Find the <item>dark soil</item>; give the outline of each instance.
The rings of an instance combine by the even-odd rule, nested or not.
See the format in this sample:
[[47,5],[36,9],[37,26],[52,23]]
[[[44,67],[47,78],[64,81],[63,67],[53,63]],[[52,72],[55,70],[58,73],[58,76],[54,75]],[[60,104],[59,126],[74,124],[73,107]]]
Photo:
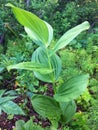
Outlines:
[[[27,114],[27,116],[18,115],[14,115],[12,119],[9,119],[9,116],[4,112],[3,111],[1,116],[0,114],[0,129],[3,130],[13,130],[13,129],[15,126],[15,122],[21,119],[22,121],[23,119],[26,123],[30,118],[31,117],[33,117],[34,120],[33,121],[34,123],[39,124],[43,127],[46,127],[51,125],[51,124],[48,119],[42,119],[34,110],[32,106],[29,98],[27,97],[23,98],[25,97],[21,95],[15,99],[14,98],[14,102],[18,104],[23,103],[25,99],[27,100],[26,107],[25,105],[25,110],[24,110]],[[53,90],[51,85],[50,85],[48,86],[47,87],[47,91],[43,94],[46,94],[48,96],[53,96]]]

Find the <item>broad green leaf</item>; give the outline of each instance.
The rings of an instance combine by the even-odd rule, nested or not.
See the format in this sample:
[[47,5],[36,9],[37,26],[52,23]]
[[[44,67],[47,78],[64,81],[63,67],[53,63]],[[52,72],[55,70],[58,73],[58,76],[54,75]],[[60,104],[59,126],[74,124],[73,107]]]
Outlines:
[[12,69],[23,69],[32,71],[36,71],[43,74],[53,73],[51,72],[54,70],[50,69],[43,64],[31,62],[21,62],[23,63],[14,64],[16,65],[11,65],[7,67],[8,71]]
[[8,101],[16,98],[16,96],[11,96],[13,97],[9,96],[4,96],[6,97],[0,97],[0,105],[4,104],[4,103],[8,102]]
[[4,93],[6,90],[0,90],[0,99]]
[[17,122],[16,120],[15,127],[16,125],[16,130],[25,130],[24,126],[25,122],[22,120],[18,120]]
[[63,124],[64,122],[64,124],[69,122],[72,118],[74,115],[76,111],[76,105],[74,101],[70,101],[68,102],[62,102],[60,103],[60,107],[62,111],[61,120]]
[[[36,43],[40,46],[44,46],[43,45],[41,42],[37,42],[38,40],[38,36],[35,36],[34,32],[30,29],[26,27],[25,26],[25,30],[29,37]],[[49,33],[49,38],[47,42],[46,47],[48,47],[52,40],[53,36],[53,30],[51,26],[52,25],[50,25],[46,22],[44,21],[48,29]]]
[[34,95],[31,100],[32,105],[35,111],[40,114],[40,115],[44,117],[49,117],[47,118],[52,117],[53,118],[60,117],[61,113],[60,106],[59,108],[59,103],[57,102],[51,97],[46,96],[42,95]]
[[29,12],[14,6],[15,5],[9,4],[7,4],[7,6],[11,7],[15,16],[19,23],[25,27],[25,30],[30,37],[34,42],[40,46],[41,46],[45,45],[47,47],[50,43],[53,37],[53,30],[51,26],[49,24],[42,20],[38,17],[32,13]]
[[4,112],[6,112],[8,114],[12,114],[15,115],[13,114],[21,115],[25,115],[21,108],[16,104],[15,103],[11,101],[7,101],[6,103],[0,104],[0,106]]
[[35,71],[34,73],[36,77],[42,81],[47,82],[53,82],[57,80],[58,80],[59,74],[60,76],[61,68],[61,61],[59,57],[60,56],[58,56],[55,54],[50,57],[49,56],[49,52],[50,54],[49,50],[47,50],[41,47],[40,47],[38,48],[34,51],[34,52],[32,56],[32,62],[34,62],[38,63],[43,64],[49,68],[53,70],[54,71],[50,74],[42,75],[42,74]]
[[19,94],[15,91],[17,90],[10,90],[6,92],[3,94],[6,96],[17,96]]
[[[5,112],[7,112],[7,114],[24,114],[21,109],[18,105],[11,101],[10,100],[14,99],[18,96],[3,96],[2,98],[3,93],[4,95],[5,90],[0,90],[0,115],[2,110]],[[16,111],[16,109],[17,109],[17,110]]]
[[22,110],[18,105],[11,101],[9,101],[16,98],[16,96],[8,96],[2,97],[3,93],[4,95],[5,90],[2,90],[0,93],[0,113],[1,115],[1,110],[2,110],[8,114],[20,114],[24,115],[23,111]]
[[83,31],[89,29],[90,26],[88,22],[86,21],[81,24],[67,31],[58,41],[54,47],[53,52],[55,52],[59,50],[60,49],[61,49],[67,45],[78,35]]
[[57,92],[54,96],[55,100],[56,100],[60,102],[67,102],[77,98],[79,96],[83,93],[87,86],[88,85],[88,81],[89,75],[88,74],[86,75],[82,75],[76,76],[72,78],[67,81],[61,86],[59,88]]

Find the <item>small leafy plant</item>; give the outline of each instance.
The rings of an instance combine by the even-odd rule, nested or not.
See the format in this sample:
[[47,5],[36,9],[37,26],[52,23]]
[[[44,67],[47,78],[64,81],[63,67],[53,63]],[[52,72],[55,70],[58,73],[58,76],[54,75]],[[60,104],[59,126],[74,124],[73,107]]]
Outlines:
[[32,118],[31,119],[26,122],[26,123],[22,120],[20,120],[16,121],[15,126],[16,127],[12,130],[56,130],[52,125],[51,128],[47,127],[46,128],[42,128],[40,125],[34,124]]
[[42,127],[34,124],[33,123],[31,118],[29,121],[25,123],[23,120],[19,120],[15,123],[16,125],[16,127],[12,130],[44,130],[41,128]]
[[53,30],[51,26],[46,22],[42,20],[32,13],[29,12],[22,9],[18,8],[11,4],[7,4],[7,6],[11,7],[16,18],[19,22],[22,26],[23,25],[25,30],[28,35],[33,41],[33,42],[39,46],[33,53],[31,58],[31,62],[24,62],[17,64],[8,66],[7,68],[9,72],[12,69],[20,69],[31,70],[35,76],[35,77],[43,82],[53,83],[52,84],[54,92],[54,93],[53,97],[51,97],[44,95],[37,94],[33,95],[31,99],[32,105],[35,111],[41,115],[42,117],[47,118],[51,121],[52,125],[56,128],[58,128],[58,122],[61,122],[62,126],[70,121],[75,113],[76,109],[76,105],[74,99],[75,99],[83,93],[86,88],[88,84],[88,80],[89,76],[88,74],[76,76],[68,80],[60,86],[56,88],[56,83],[58,82],[59,76],[62,69],[62,65],[60,57],[57,55],[57,51],[58,51],[63,48],[67,45],[79,34],[83,31],[89,29],[90,24],[86,21],[79,25],[71,29],[64,34],[56,43],[53,47],[49,46],[52,44],[53,34]]

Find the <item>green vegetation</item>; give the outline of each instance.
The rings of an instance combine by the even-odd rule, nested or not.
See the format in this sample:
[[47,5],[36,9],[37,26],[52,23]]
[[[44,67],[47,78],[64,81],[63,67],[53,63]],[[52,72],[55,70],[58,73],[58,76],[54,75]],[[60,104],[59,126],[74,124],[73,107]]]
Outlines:
[[[98,109],[97,105],[98,93],[98,43],[97,15],[98,7],[98,2],[94,0],[88,1],[75,0],[75,1],[50,0],[41,1],[31,0],[24,1],[20,0],[14,1],[7,0],[5,1],[1,1],[1,7],[0,12],[2,16],[0,19],[0,87],[0,116],[7,114],[7,118],[10,122],[14,122],[10,129],[15,130],[35,129],[40,130],[97,130],[98,126]],[[7,129],[7,126],[2,126],[2,121],[1,121],[0,128]],[[8,8],[11,7],[12,11]],[[7,13],[4,12],[8,9]]]

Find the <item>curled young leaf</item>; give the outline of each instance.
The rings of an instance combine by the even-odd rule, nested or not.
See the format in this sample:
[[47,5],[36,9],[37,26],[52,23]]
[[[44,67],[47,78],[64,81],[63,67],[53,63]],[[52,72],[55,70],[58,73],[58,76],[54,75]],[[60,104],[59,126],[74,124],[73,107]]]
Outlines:
[[40,47],[38,48],[37,48],[34,52],[32,56],[32,62],[37,62],[35,63],[43,64],[49,68],[53,70],[52,73],[43,75],[40,73],[36,71],[34,73],[36,77],[42,81],[47,82],[53,82],[57,80],[58,80],[59,74],[60,76],[61,68],[61,61],[58,55],[54,54],[50,57],[49,56],[49,51],[44,49],[45,48]]

